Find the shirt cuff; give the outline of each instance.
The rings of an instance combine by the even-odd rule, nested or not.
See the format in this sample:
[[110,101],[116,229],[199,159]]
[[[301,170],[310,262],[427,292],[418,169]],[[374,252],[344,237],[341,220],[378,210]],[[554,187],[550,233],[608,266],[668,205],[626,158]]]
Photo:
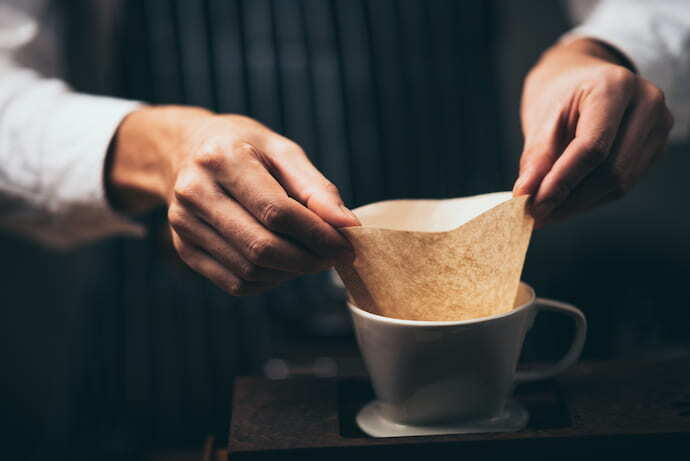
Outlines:
[[121,99],[64,92],[57,99],[52,106],[54,111],[44,130],[40,147],[43,151],[42,179],[40,202],[45,211],[37,217],[35,213],[27,213],[25,223],[21,216],[15,215],[10,226],[22,233],[28,233],[40,242],[57,249],[69,249],[83,243],[115,235],[141,237],[145,236],[145,228],[131,219],[118,213],[112,209],[106,196],[104,178],[105,161],[112,138],[124,117],[139,107],[141,103]]
[[[140,237],[145,235],[144,227],[113,210],[106,196],[105,178],[104,171],[106,156],[112,139],[123,118],[141,105],[137,102],[105,97],[71,94],[68,106],[61,109],[71,114],[81,114],[81,118],[86,126],[81,126],[78,134],[72,134],[81,138],[73,142],[75,163],[68,183],[64,186],[61,202],[71,204],[66,208],[62,205],[63,212],[57,215],[58,219],[70,221],[69,225],[65,222],[65,228],[74,229],[83,229],[77,235],[73,232],[64,243],[69,246],[69,240],[76,238],[81,241],[94,240],[116,234]],[[64,137],[64,143],[70,143],[69,137]]]
[[651,81],[650,76],[654,79],[653,83],[659,87],[670,88],[673,84],[674,76],[672,70],[672,57],[663,57],[663,52],[643,37],[639,37],[640,33],[631,28],[626,30],[617,27],[613,27],[609,24],[604,25],[595,22],[584,24],[573,29],[561,38],[561,42],[566,42],[581,38],[588,38],[600,41],[614,48],[629,60],[643,77]]
[[634,8],[627,8],[615,2],[605,2],[581,25],[573,29],[561,38],[562,43],[579,38],[589,38],[598,40],[614,48],[628,59],[636,68],[640,76],[653,83],[665,93],[668,106],[676,121],[670,135],[673,140],[686,140],[690,132],[690,87],[685,81],[689,68],[683,40],[688,36],[687,27],[683,24],[674,22],[665,16],[669,13],[664,11],[664,16],[653,11],[640,11]]

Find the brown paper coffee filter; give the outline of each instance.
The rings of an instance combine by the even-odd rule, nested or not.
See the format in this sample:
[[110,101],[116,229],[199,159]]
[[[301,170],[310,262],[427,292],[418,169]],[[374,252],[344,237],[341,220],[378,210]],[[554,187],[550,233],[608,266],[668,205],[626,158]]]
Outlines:
[[397,200],[374,203],[354,210],[363,226],[340,229],[354,246],[355,258],[352,264],[336,266],[354,304],[367,311],[389,317],[412,320],[451,321],[464,320],[500,314],[513,308],[534,220],[527,213],[527,196],[512,198],[509,191],[448,200]]

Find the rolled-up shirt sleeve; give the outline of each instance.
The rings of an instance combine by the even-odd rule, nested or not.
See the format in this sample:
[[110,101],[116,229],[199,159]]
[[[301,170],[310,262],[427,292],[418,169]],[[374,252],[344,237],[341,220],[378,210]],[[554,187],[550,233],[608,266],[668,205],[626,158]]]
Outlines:
[[107,153],[112,137],[125,116],[137,108],[138,102],[106,97],[74,93],[63,81],[43,77],[32,70],[15,64],[10,50],[5,49],[0,56],[0,227],[21,233],[54,248],[69,248],[84,242],[118,234],[141,236],[144,228],[128,218],[117,213],[110,207],[105,193],[104,170]]
[[690,2],[683,0],[604,0],[597,3],[591,12],[582,23],[563,37],[564,41],[579,37],[588,37],[602,41],[615,48],[622,53],[633,63],[640,75],[664,91],[668,105],[676,121],[670,137],[674,140],[687,140],[690,134]]

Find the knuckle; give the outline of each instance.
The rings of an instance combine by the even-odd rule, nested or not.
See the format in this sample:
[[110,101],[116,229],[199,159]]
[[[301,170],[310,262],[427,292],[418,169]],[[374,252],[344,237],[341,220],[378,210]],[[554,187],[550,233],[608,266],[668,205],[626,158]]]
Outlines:
[[260,267],[254,264],[249,263],[242,265],[239,269],[239,274],[242,279],[249,281],[260,281],[262,273],[262,271]]
[[168,210],[167,216],[169,224],[174,227],[180,227],[185,222],[183,212],[179,208],[175,206],[171,206]]
[[199,202],[203,193],[203,188],[201,182],[197,179],[196,175],[188,174],[184,174],[179,177],[174,187],[174,195],[176,199],[184,203],[189,203],[193,204]]
[[334,195],[340,195],[340,192],[338,188],[335,184],[330,181],[326,179],[324,183],[323,187],[325,191]]
[[216,145],[210,145],[204,146],[194,155],[194,162],[201,167],[208,170],[217,170],[222,169],[226,161],[226,155],[223,149]]
[[235,296],[243,296],[246,294],[247,284],[241,280],[232,280],[227,283],[228,287],[228,292]]
[[252,157],[256,157],[258,152],[256,148],[251,144],[245,141],[242,141],[237,144],[233,150],[233,154],[241,156],[241,158]]
[[222,117],[231,122],[241,124],[257,124],[258,122],[250,117],[242,114],[224,114]]
[[649,84],[647,91],[647,98],[652,108],[665,108],[665,101],[666,101],[664,92],[653,84]]
[[265,153],[268,157],[276,160],[281,159],[292,159],[304,157],[307,157],[306,153],[302,147],[296,142],[282,136],[274,134],[268,141]]
[[275,200],[265,202],[261,209],[259,218],[264,225],[271,229],[276,229],[282,227],[287,216],[287,211],[283,205]]
[[664,92],[659,88],[650,82],[645,81],[642,94],[640,98],[640,108],[644,111],[644,115],[650,120],[655,122],[660,127],[666,127],[668,122],[668,109]]
[[257,238],[250,243],[248,249],[248,258],[252,263],[260,265],[265,264],[270,257],[273,250],[273,243],[270,239],[266,238]]
[[622,66],[607,66],[604,71],[605,82],[609,85],[611,89],[617,89],[626,92],[630,92],[634,90],[637,78],[634,73]]
[[655,87],[649,97],[652,108],[660,111],[666,109],[666,100],[663,91]]
[[300,145],[293,141],[287,138],[281,137],[275,141],[274,147],[274,151],[279,154],[284,155],[306,155],[304,151]]

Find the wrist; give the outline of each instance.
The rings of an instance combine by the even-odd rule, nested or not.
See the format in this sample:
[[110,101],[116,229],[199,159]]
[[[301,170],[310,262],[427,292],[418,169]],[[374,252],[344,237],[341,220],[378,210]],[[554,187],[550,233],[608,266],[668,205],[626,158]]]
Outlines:
[[181,147],[184,136],[184,127],[191,117],[208,116],[212,112],[199,108],[173,106],[141,107],[124,118],[113,137],[106,161],[105,176],[106,193],[113,209],[125,213],[140,213],[168,202],[174,183],[179,164],[184,153]]
[[563,51],[569,53],[574,53],[593,57],[612,64],[622,66],[635,73],[637,72],[635,66],[626,55],[617,48],[597,39],[585,37],[577,37],[560,42],[550,49],[549,52],[554,52]]

